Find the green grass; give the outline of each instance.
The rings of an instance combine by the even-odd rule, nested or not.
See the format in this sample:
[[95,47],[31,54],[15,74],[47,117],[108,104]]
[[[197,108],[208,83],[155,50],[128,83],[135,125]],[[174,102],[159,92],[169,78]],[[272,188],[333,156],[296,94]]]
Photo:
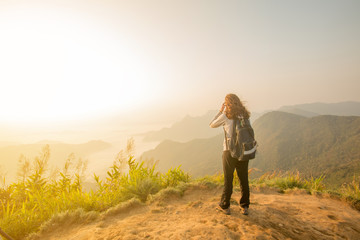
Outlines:
[[354,175],[352,182],[344,184],[342,186],[340,190],[340,193],[342,197],[343,198],[358,210],[360,211],[360,177],[356,178]]
[[[275,171],[273,172],[264,174],[258,178],[252,179],[250,181],[250,186],[255,188],[260,187],[271,188],[275,188],[278,192],[283,193],[287,192],[292,189],[301,189],[305,191],[309,194],[322,194],[331,198],[347,202],[351,206],[360,211],[360,177],[356,178],[355,175],[351,182],[343,184],[340,188],[335,189],[329,189],[324,183],[325,175],[322,175],[316,178],[313,177],[307,178],[302,177],[298,171],[292,172],[286,172],[284,173]],[[195,180],[195,181],[205,183],[203,184],[218,186],[223,184],[223,174],[217,174],[213,176],[206,176]],[[235,171],[233,185],[235,189],[239,190],[239,182]],[[253,169],[249,169],[249,174],[250,174]]]
[[264,186],[275,187],[283,191],[289,189],[295,189],[293,188],[304,189],[311,193],[316,192],[320,192],[325,190],[325,185],[323,184],[324,176],[319,176],[321,177],[315,178],[311,177],[310,179],[305,179],[301,177],[299,172],[289,172],[285,173],[277,172],[270,173],[266,173],[259,178],[251,180],[251,184],[255,186],[257,185]]

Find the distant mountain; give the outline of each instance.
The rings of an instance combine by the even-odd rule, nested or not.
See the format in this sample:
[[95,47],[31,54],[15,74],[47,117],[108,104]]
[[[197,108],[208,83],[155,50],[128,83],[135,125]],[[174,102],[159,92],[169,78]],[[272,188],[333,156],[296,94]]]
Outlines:
[[[170,128],[165,128],[155,131],[144,133],[144,141],[162,141],[167,139],[175,141],[184,142],[199,138],[210,138],[222,132],[222,129],[216,130],[210,129],[208,126],[210,122],[217,113],[217,110],[212,110],[201,116],[196,117],[186,116],[180,121],[174,124]],[[360,102],[342,102],[338,103],[317,103],[301,104],[281,107],[278,111],[286,112],[307,117],[313,117],[321,115],[357,116],[360,116]],[[260,117],[270,111],[265,111],[263,112],[252,112],[250,122],[255,122]]]
[[38,143],[32,144],[21,144],[9,146],[0,147],[0,165],[6,173],[7,182],[14,180],[18,167],[18,161],[21,154],[22,154],[32,160],[36,156],[40,153],[42,148],[48,143],[50,147],[50,156],[49,165],[55,167],[62,167],[67,158],[71,153],[75,154],[77,158],[82,158],[85,160],[90,154],[98,152],[106,149],[112,146],[110,144],[100,140],[96,140],[81,144],[69,144],[45,140]]
[[308,117],[311,117],[319,115],[327,115],[350,116],[360,116],[360,102],[347,101],[349,102],[329,103],[315,103],[301,104],[289,106],[284,106],[278,109],[280,111],[287,112],[296,114]]
[[[309,118],[284,112],[270,112],[257,119],[253,125],[260,147],[256,159],[252,160],[250,166],[261,170],[261,172],[255,172],[254,177],[262,174],[267,171],[278,170],[286,171],[291,170],[298,170],[306,176],[319,176],[325,173],[327,182],[334,185],[339,185],[345,181],[349,181],[354,175],[360,173],[360,117],[332,116],[326,115]],[[196,176],[215,173],[222,170],[221,159],[223,135],[219,135],[208,139],[199,139],[184,143],[179,143],[171,141],[164,141],[153,150],[144,153],[143,158],[152,158],[160,160],[159,165],[161,171],[175,166],[182,165],[183,169],[192,173]]]
[[281,107],[279,111],[290,113],[306,117],[312,117],[319,116],[320,114],[304,110],[294,107]]
[[[145,133],[144,141],[157,141],[170,140],[182,142],[186,142],[194,139],[205,138],[209,138],[217,135],[223,131],[221,128],[217,129],[213,129],[209,128],[209,124],[218,112],[218,110],[211,110],[204,115],[196,117],[187,116],[180,121],[176,123],[169,128],[164,128],[160,130],[151,132]],[[255,120],[264,113],[252,113],[251,121]]]
[[65,144],[63,142],[51,140],[42,140],[35,143],[36,144]]
[[207,114],[197,117],[187,116],[180,121],[174,124],[169,128],[164,128],[158,131],[149,132],[145,134],[144,141],[161,141],[166,139],[183,142],[189,141],[193,139],[200,138],[207,138],[212,137],[220,133],[221,129],[216,130],[209,128],[209,124],[214,117],[218,111],[213,110],[206,113]]

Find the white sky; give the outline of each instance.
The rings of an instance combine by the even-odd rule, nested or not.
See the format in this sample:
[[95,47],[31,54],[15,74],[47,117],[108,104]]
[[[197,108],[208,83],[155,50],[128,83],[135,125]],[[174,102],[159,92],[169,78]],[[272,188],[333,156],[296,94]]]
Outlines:
[[319,102],[360,101],[360,1],[311,0],[295,1],[213,1],[209,0],[149,1],[10,1],[0,0],[0,122],[50,122],[86,118],[113,113],[123,114],[132,113],[138,117],[156,115],[155,120],[161,117],[174,119],[189,113],[197,115],[220,106],[225,94],[233,91],[246,101],[250,110],[258,111],[298,103]]

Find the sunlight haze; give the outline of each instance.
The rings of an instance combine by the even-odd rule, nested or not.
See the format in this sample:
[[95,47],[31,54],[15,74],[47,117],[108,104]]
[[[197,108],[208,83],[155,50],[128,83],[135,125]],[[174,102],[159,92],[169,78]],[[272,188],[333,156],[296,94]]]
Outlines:
[[90,119],[113,114],[136,114],[137,118],[147,118],[159,121],[166,117],[169,122],[188,114],[199,115],[210,109],[218,109],[226,93],[234,92],[246,101],[250,110],[255,111],[278,108],[283,105],[312,102],[334,102],[352,100],[359,101],[360,78],[360,26],[359,1],[341,1],[134,1],[41,1],[0,1],[0,8],[0,75],[1,87],[0,92],[1,122],[15,123],[42,123]]
[[0,239],[300,239],[360,239],[360,0],[0,0]]

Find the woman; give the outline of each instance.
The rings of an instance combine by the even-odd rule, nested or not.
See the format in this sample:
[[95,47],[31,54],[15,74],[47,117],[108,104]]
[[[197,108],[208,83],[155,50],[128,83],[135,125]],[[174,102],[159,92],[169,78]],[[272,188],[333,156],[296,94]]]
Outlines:
[[248,158],[241,161],[231,156],[228,146],[233,134],[233,129],[234,119],[240,117],[247,119],[250,117],[250,113],[242,103],[236,94],[229,94],[225,96],[225,101],[223,104],[219,113],[218,113],[210,124],[210,127],[215,128],[223,126],[224,130],[225,136],[223,147],[223,157],[222,155],[224,178],[224,188],[219,205],[220,208],[225,214],[230,215],[230,201],[233,189],[233,178],[235,168],[240,181],[240,183],[242,196],[240,200],[240,205],[242,208],[242,212],[244,215],[248,215],[248,210],[250,202],[249,200],[250,192],[249,194],[248,171]]

